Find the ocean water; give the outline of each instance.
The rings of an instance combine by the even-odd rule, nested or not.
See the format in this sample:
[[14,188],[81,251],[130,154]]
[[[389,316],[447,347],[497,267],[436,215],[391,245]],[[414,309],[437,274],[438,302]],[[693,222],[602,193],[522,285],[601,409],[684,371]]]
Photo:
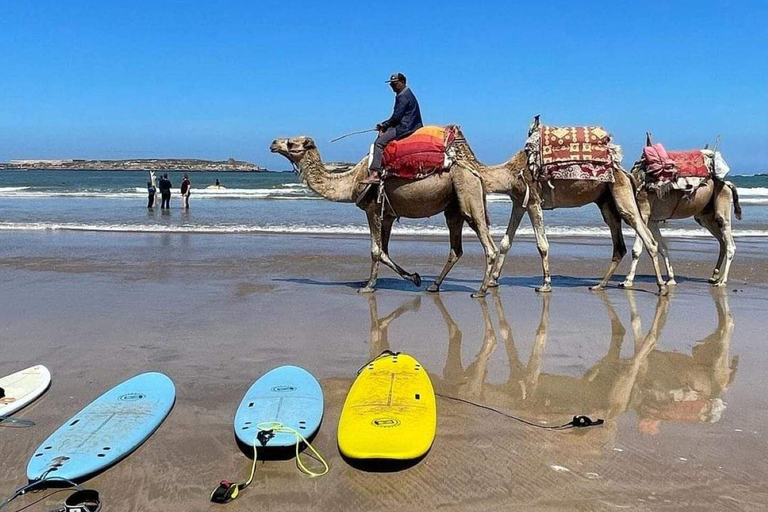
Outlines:
[[[353,205],[334,203],[324,200],[301,183],[294,173],[191,173],[192,189],[190,211],[182,210],[178,187],[182,173],[168,173],[175,188],[169,212],[146,208],[146,172],[77,171],[31,171],[13,170],[0,172],[0,231],[47,230],[206,233],[290,233],[320,235],[367,235],[365,215]],[[735,237],[768,238],[768,176],[728,176],[738,186],[745,219],[734,223]],[[596,236],[610,237],[596,206],[545,212],[548,234],[553,237]],[[442,215],[428,219],[404,219],[394,227],[395,234],[403,236],[446,236],[447,232]],[[512,205],[506,196],[490,195],[489,204],[493,235],[500,236],[504,233]],[[662,231],[668,236],[684,238],[711,237],[692,218],[668,222]],[[523,237],[533,235],[530,225],[525,219],[518,233]],[[217,177],[226,189],[214,190],[205,188],[214,183]]]

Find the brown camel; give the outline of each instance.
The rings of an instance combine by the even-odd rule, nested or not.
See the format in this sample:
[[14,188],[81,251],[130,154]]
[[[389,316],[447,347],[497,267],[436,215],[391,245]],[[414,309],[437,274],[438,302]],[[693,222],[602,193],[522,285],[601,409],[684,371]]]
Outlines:
[[[659,223],[663,221],[693,217],[696,222],[710,232],[719,241],[719,256],[711,278],[708,281],[716,286],[725,286],[736,248],[731,227],[731,209],[733,208],[737,219],[741,219],[741,211],[736,187],[730,182],[710,177],[698,188],[691,193],[673,189],[659,195],[642,186],[646,181],[646,174],[640,160],[632,168],[632,177],[636,184],[638,205],[641,215],[658,243],[667,271],[667,284],[676,285],[673,268],[669,259],[668,247],[659,229]],[[643,248],[643,241],[636,237],[632,252],[632,260],[630,270],[621,286],[632,287],[639,258]]]
[[500,246],[500,253],[493,270],[491,286],[497,286],[506,254],[510,250],[512,242],[523,216],[527,212],[535,234],[537,246],[542,261],[543,285],[535,290],[542,292],[551,292],[551,277],[549,265],[549,245],[545,230],[542,210],[547,209],[580,207],[592,203],[597,204],[606,223],[611,231],[613,254],[609,267],[600,283],[590,288],[594,290],[604,289],[627,251],[621,230],[621,219],[633,228],[643,242],[654,264],[660,294],[667,294],[666,286],[662,278],[657,257],[657,245],[647,227],[642,221],[636,202],[632,181],[627,173],[621,171],[615,172],[615,183],[580,180],[552,180],[553,194],[545,190],[548,186],[534,179],[528,165],[525,151],[521,151],[502,164],[487,166],[479,162],[463,134],[459,130],[454,145],[457,160],[477,169],[485,185],[486,192],[506,194],[512,199],[513,208],[507,229]]
[[[473,297],[484,297],[491,280],[491,274],[498,252],[490,234],[482,180],[466,165],[453,165],[448,172],[440,172],[419,180],[407,180],[394,177],[387,179],[385,184],[386,198],[381,204],[377,200],[377,194],[369,193],[356,203],[366,213],[370,230],[372,263],[368,283],[359,291],[365,293],[373,291],[377,280],[379,263],[383,262],[404,278],[420,287],[421,279],[417,273],[408,273],[389,257],[389,242],[393,223],[398,217],[413,218],[425,218],[444,212],[450,235],[450,254],[444,267],[429,291],[437,291],[448,273],[462,254],[462,229],[465,221],[476,232],[485,253],[486,269],[482,283]],[[367,176],[367,157],[347,172],[332,173],[326,169],[315,143],[311,138],[302,136],[288,139],[277,139],[270,146],[271,151],[285,156],[299,171],[310,188],[328,200],[351,203],[355,202],[366,185],[359,182]]]

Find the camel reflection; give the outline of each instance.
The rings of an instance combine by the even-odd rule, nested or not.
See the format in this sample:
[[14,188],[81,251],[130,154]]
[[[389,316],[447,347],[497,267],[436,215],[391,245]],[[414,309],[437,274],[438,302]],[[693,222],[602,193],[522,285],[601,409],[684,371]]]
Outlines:
[[[670,306],[671,297],[658,297],[648,331],[644,334],[634,292],[627,289],[633,344],[630,355],[622,357],[622,348],[627,337],[627,330],[605,292],[597,294],[611,323],[607,353],[581,375],[573,376],[542,371],[550,329],[550,294],[541,295],[541,311],[530,354],[526,361],[520,354],[499,293],[492,293],[492,304],[498,323],[495,329],[490,308],[485,298],[479,301],[483,322],[482,343],[471,363],[465,367],[461,355],[463,333],[438,294],[431,297],[447,329],[448,338],[447,358],[441,375],[431,372],[434,386],[439,392],[503,409],[532,420],[551,424],[566,421],[574,414],[585,414],[606,419],[606,428],[589,431],[592,443],[577,442],[582,445],[574,450],[598,450],[615,439],[617,417],[628,411],[635,411],[640,419],[642,432],[655,433],[661,421],[718,421],[724,408],[721,396],[735,376],[737,359],[728,360],[734,324],[726,293],[719,289],[711,291],[719,319],[717,328],[692,349],[692,355],[657,349],[658,340],[665,326]],[[388,329],[392,321],[409,311],[417,311],[421,305],[420,296],[410,300],[385,317],[379,317],[375,294],[368,297],[371,319],[371,358],[389,348]],[[498,383],[487,382],[489,364],[499,343],[504,345],[510,373],[505,381]]]
[[711,293],[716,307],[718,322],[717,328],[693,347],[691,355],[675,352],[653,351],[649,357],[647,370],[638,382],[639,396],[636,410],[639,418],[641,432],[652,435],[658,433],[661,421],[680,422],[718,422],[726,408],[721,396],[734,379],[738,365],[738,356],[728,359],[734,327],[734,323],[726,290],[714,289]]

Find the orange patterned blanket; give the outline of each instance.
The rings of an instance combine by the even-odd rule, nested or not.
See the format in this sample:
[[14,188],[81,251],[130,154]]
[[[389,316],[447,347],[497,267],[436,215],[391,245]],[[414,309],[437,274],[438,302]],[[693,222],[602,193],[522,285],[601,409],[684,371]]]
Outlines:
[[452,144],[455,137],[455,126],[442,127],[434,126],[427,126],[419,129],[411,135],[401,140],[390,142],[384,150],[384,162],[385,171],[383,175],[384,179],[394,176],[405,179],[420,179],[446,169],[446,151]]

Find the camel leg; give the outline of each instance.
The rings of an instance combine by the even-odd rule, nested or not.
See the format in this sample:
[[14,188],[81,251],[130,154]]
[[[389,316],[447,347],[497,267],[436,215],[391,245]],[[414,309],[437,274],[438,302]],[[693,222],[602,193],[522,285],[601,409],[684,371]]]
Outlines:
[[463,165],[452,166],[452,178],[460,209],[466,221],[476,234],[484,250],[486,261],[486,267],[482,283],[478,291],[472,294],[473,299],[485,296],[490,283],[493,269],[498,256],[498,250],[490,234],[490,228],[485,201],[485,192],[481,178]]
[[642,240],[639,236],[635,236],[635,238],[632,250],[632,258],[629,272],[620,286],[626,288],[632,288],[634,284],[634,280],[639,259],[644,247]]
[[709,281],[716,286],[726,286],[730,267],[735,253],[735,242],[732,235],[730,219],[730,212],[726,211],[724,214],[716,209],[715,213],[701,215],[695,217],[696,221],[712,233],[718,241],[720,245],[720,251],[717,264]]
[[507,229],[499,248],[499,255],[493,270],[490,286],[494,287],[498,286],[498,280],[500,276],[506,255],[511,247],[514,236],[519,226],[526,209],[516,204],[514,204]]
[[726,243],[718,227],[714,217],[714,213],[704,213],[694,216],[695,221],[710,232],[716,239],[719,245],[719,252],[717,261],[712,274],[708,281],[713,284],[716,283],[720,276],[721,269],[726,257]]
[[648,223],[649,229],[656,240],[667,271],[667,285],[676,285],[674,273],[669,256],[669,249],[666,241],[660,232],[659,221],[652,221]]
[[619,214],[624,221],[633,228],[642,241],[653,263],[660,295],[666,295],[668,292],[667,287],[662,277],[660,266],[657,255],[658,251],[658,245],[642,220],[632,188],[628,178],[621,173],[616,173],[616,182],[609,187],[616,204]]
[[381,229],[382,225],[380,216],[373,210],[375,209],[370,207],[366,210],[369,227],[371,246],[371,266],[369,279],[367,284],[357,292],[361,293],[371,293],[374,291],[378,276],[379,264],[381,260],[382,248],[381,250],[382,242]]
[[536,288],[536,292],[551,292],[551,276],[549,262],[549,244],[545,229],[542,210],[540,204],[534,204],[529,206],[528,213],[534,232],[536,239],[537,249],[540,255],[542,267],[543,278],[543,282],[542,286]]
[[[624,282],[619,285],[622,287],[629,288],[633,287],[633,284],[636,273],[637,266],[644,247],[644,245],[641,237],[636,235],[634,241],[631,256],[632,254],[632,259],[629,273],[625,278]],[[650,203],[647,196],[647,192],[640,192],[637,197],[638,210],[639,210],[642,220],[647,224],[649,221],[651,210]]]
[[385,264],[403,278],[411,282],[417,287],[421,287],[421,276],[417,273],[409,273],[393,261],[388,254],[388,247],[392,228],[395,218],[390,216],[385,216],[382,221],[381,232],[381,248],[380,261]]
[[481,225],[476,224],[476,219],[467,222],[470,227],[471,227],[478,237],[483,248],[486,260],[486,267],[481,285],[477,292],[472,293],[470,297],[477,298],[485,297],[492,278],[492,272],[498,255],[498,251],[492,239],[484,216],[481,221]]
[[610,229],[613,248],[613,252],[611,262],[601,282],[594,286],[590,287],[591,290],[601,290],[605,288],[627,251],[623,236],[621,229],[621,219],[613,201],[605,200],[599,205],[603,219]]
[[450,250],[448,259],[443,268],[440,274],[432,285],[427,288],[427,292],[438,292],[443,281],[455,264],[463,254],[462,239],[462,230],[464,223],[464,219],[457,208],[450,207],[444,211],[447,225],[449,230],[450,244]]
[[736,247],[732,232],[731,213],[731,207],[733,203],[733,196],[730,187],[725,187],[717,192],[717,196],[715,202],[715,220],[722,234],[722,237],[726,244],[726,256],[724,270],[721,266],[720,278],[713,284],[716,286],[726,286],[731,265],[735,254]]

